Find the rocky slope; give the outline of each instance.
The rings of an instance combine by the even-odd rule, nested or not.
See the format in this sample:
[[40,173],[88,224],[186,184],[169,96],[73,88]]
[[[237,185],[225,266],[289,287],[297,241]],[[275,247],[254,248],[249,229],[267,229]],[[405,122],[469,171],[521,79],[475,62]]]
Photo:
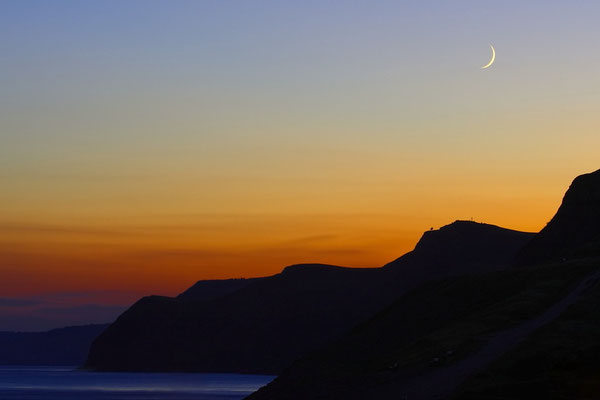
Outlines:
[[565,261],[576,257],[600,255],[600,170],[579,176],[573,181],[565,195],[558,211],[544,229],[518,254],[517,262],[521,265],[526,265],[549,261]]

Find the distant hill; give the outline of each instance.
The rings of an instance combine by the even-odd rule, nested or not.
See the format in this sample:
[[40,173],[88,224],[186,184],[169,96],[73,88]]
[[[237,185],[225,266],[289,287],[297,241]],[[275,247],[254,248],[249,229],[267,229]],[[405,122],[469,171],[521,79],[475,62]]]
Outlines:
[[452,275],[489,272],[511,264],[517,251],[531,239],[531,234],[503,229],[495,226],[465,221],[458,221],[436,231],[426,232],[413,251],[382,268],[348,268],[318,264],[306,264],[287,267],[280,274],[258,279],[214,281],[201,281],[176,298],[151,296],[140,300],[124,313],[93,343],[85,366],[92,369],[118,371],[195,371],[216,372],[279,373],[296,359],[369,317],[407,291],[426,281]]
[[92,341],[110,324],[91,324],[93,325],[74,326],[50,330],[43,332],[0,332],[0,364],[5,365],[80,365],[85,361]]

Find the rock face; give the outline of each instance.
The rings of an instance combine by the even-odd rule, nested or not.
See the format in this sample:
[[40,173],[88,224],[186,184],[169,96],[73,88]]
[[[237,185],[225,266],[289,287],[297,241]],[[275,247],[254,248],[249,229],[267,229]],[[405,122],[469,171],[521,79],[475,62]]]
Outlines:
[[277,374],[299,357],[376,313],[408,290],[425,281],[452,275],[490,271],[510,264],[515,253],[531,239],[531,234],[507,230],[495,226],[463,221],[459,221],[435,231],[427,232],[413,251],[381,268],[348,268],[317,264],[289,266],[275,276],[247,280],[201,281],[176,298],[151,296],[141,299],[122,315],[93,343],[85,367],[98,370],[123,371],[179,371],[234,372]]
[[600,170],[595,172],[579,176],[575,178],[565,195],[561,205],[556,214],[546,226],[529,244],[522,249],[517,258],[517,264],[524,265],[565,260],[578,257],[600,255]]

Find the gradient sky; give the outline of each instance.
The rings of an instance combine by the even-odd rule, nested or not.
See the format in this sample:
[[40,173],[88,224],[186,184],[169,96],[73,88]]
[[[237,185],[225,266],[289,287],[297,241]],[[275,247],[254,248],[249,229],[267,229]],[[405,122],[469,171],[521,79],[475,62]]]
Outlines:
[[[520,230],[537,231],[552,217],[573,177],[600,168],[600,113],[600,4],[596,1],[148,1],[13,1],[0,2],[0,329],[38,330],[67,324],[108,321],[139,296],[150,294],[176,295],[198,279],[259,276],[275,273],[291,263],[320,262],[351,266],[380,266],[412,248],[424,230],[467,218]],[[482,71],[490,56],[490,42],[497,50],[496,64]]]

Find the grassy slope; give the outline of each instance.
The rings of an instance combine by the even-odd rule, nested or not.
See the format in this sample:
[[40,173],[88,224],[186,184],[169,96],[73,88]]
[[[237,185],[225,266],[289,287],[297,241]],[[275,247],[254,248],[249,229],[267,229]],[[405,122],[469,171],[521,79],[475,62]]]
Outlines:
[[386,384],[395,380],[423,372],[438,365],[455,361],[469,354],[484,342],[486,335],[508,328],[535,316],[560,299],[584,276],[597,267],[595,263],[574,262],[560,265],[496,272],[484,275],[448,279],[427,284],[398,299],[394,304],[340,338],[296,362],[270,385],[254,395],[251,399],[272,398],[289,399],[312,398],[360,398],[368,396],[370,388]]
[[553,322],[540,329],[519,346],[498,360],[484,372],[467,381],[457,392],[455,399],[466,400],[483,399],[528,399],[535,398],[558,399],[600,399],[600,285],[596,284],[582,296],[581,300],[572,306]]

